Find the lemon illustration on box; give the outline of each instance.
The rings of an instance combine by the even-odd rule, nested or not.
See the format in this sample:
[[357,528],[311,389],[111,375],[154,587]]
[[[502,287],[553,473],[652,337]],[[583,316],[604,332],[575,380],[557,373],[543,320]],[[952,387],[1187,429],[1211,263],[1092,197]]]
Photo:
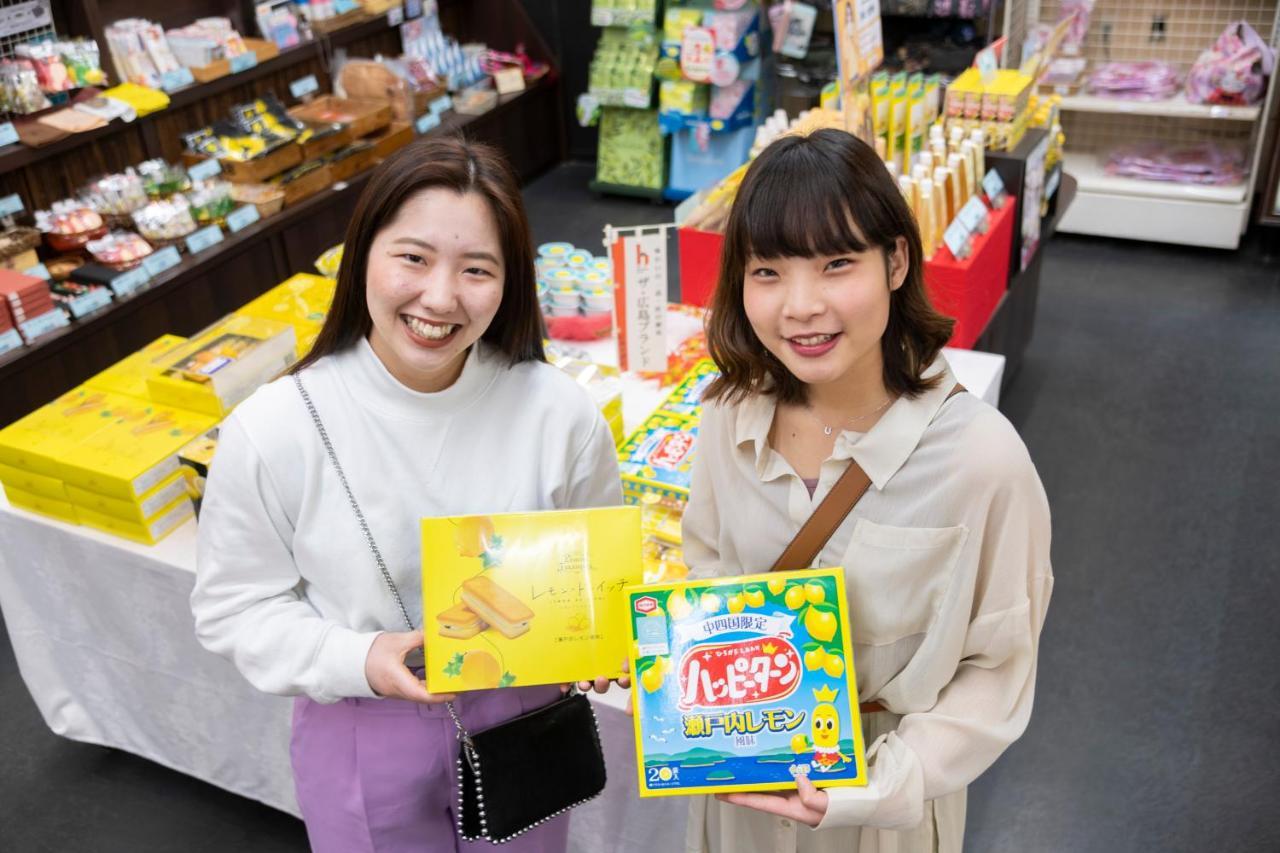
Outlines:
[[797,776],[806,774],[817,787],[866,785],[866,767],[842,569],[831,568],[631,587],[627,592],[627,614],[631,629],[631,663],[638,687],[632,692],[640,796],[660,796],[795,789]]
[[640,509],[633,507],[427,518],[422,520],[422,579],[427,689],[437,693],[570,682],[603,675],[620,676],[629,643],[624,589],[642,580]]

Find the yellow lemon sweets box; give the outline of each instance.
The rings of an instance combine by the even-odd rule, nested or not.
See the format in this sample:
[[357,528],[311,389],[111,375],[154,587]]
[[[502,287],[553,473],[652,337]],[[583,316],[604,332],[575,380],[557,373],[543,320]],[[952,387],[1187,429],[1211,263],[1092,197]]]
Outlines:
[[189,496],[186,475],[178,470],[145,495],[135,500],[111,497],[72,485],[66,485],[67,498],[75,506],[137,524],[144,524],[152,520],[180,497]]
[[86,386],[93,389],[147,399],[149,395],[147,380],[161,372],[159,361],[179,346],[185,343],[187,339],[176,335],[163,335],[140,350],[128,356],[85,382]]
[[700,418],[702,399],[707,387],[720,376],[720,372],[712,359],[702,359],[697,362],[686,376],[678,383],[660,406],[658,411],[671,412],[695,418]]
[[623,589],[642,579],[640,511],[635,507],[425,518],[421,522],[423,612],[427,689],[439,693],[502,687],[560,683],[621,674],[629,645]]
[[57,500],[20,490],[5,484],[5,495],[12,506],[52,518],[74,524],[78,523],[77,512],[72,504],[64,500]]
[[[235,314],[287,323],[293,326],[300,342],[305,334],[318,332],[331,306],[336,286],[335,281],[326,277],[307,273],[297,273],[263,294],[238,310]],[[300,355],[303,349],[299,346]]]
[[120,398],[124,403],[116,406],[94,432],[74,442],[65,442],[57,450],[63,480],[70,486],[131,502],[143,497],[178,471],[177,453],[190,441],[210,428],[216,419],[207,415],[129,398]]
[[69,500],[64,484],[60,479],[26,471],[8,465],[0,464],[0,483],[7,489],[14,489],[45,498],[58,501],[65,501]]
[[43,406],[0,431],[0,463],[21,470],[60,480],[65,479],[61,462],[63,454],[109,422],[115,412],[123,408],[135,408],[140,404],[133,398],[80,386],[64,394],[52,402]]
[[795,789],[797,776],[806,775],[817,787],[862,786],[868,781],[842,569],[832,568],[640,586],[627,590],[628,620],[631,626],[634,724],[641,797]]
[[639,503],[648,495],[655,495],[665,506],[680,510],[687,503],[693,457],[698,428],[696,419],[682,414],[660,410],[653,413],[626,441],[619,449],[619,460],[624,496],[628,503]]
[[294,361],[296,338],[294,328],[286,323],[254,317],[231,315],[205,329],[160,362],[161,372],[147,380],[150,398],[163,404],[222,417],[260,386],[272,379]]
[[113,535],[118,536],[146,545],[154,545],[170,534],[194,514],[190,499],[185,494],[145,523],[128,522],[114,516],[79,507],[75,510],[81,524]]

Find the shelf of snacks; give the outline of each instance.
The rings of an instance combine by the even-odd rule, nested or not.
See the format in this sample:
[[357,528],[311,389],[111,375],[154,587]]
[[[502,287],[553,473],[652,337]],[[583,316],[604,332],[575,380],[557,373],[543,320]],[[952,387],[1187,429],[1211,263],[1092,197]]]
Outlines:
[[1236,106],[1232,105],[1192,103],[1183,92],[1170,97],[1150,100],[1130,100],[1083,93],[1062,96],[1059,107],[1063,110],[1098,113],[1179,118],[1197,118],[1242,121],[1256,121],[1261,113],[1261,107],[1257,105]]

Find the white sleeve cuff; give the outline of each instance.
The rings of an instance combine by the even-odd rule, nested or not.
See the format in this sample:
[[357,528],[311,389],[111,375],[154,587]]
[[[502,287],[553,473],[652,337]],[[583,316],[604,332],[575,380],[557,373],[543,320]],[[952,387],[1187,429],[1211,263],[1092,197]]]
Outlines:
[[377,698],[365,675],[365,665],[370,648],[380,632],[358,632],[335,623],[331,624],[322,641],[317,654],[316,669],[319,677],[317,688],[312,694],[312,698],[321,703],[333,703],[349,697],[366,698]]
[[826,815],[816,829],[820,830],[839,827],[864,826],[888,830],[905,830],[920,825],[924,815],[922,768],[913,751],[896,735],[890,734],[873,745],[868,752],[868,768],[869,784],[864,787],[837,787],[824,789],[829,797]]

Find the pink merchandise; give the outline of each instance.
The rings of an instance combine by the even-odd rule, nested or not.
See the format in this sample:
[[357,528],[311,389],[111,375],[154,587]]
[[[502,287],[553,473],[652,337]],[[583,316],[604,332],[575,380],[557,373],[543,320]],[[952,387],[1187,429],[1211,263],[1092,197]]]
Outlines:
[[1178,91],[1180,83],[1177,71],[1168,63],[1153,61],[1113,62],[1102,65],[1089,78],[1089,91],[1099,95],[1123,99],[1140,100],[1158,100],[1171,97]]
[[1195,103],[1237,105],[1249,105],[1261,101],[1266,85],[1266,79],[1272,72],[1275,60],[1275,53],[1249,24],[1242,21],[1230,24],[1210,49],[1201,54],[1189,73],[1186,86],[1187,99]]
[[1222,185],[1243,183],[1246,173],[1246,159],[1242,148],[1211,143],[1188,145],[1174,145],[1157,142],[1140,142],[1119,147],[1111,152],[1104,170],[1110,175],[1148,180],[1203,185]]

